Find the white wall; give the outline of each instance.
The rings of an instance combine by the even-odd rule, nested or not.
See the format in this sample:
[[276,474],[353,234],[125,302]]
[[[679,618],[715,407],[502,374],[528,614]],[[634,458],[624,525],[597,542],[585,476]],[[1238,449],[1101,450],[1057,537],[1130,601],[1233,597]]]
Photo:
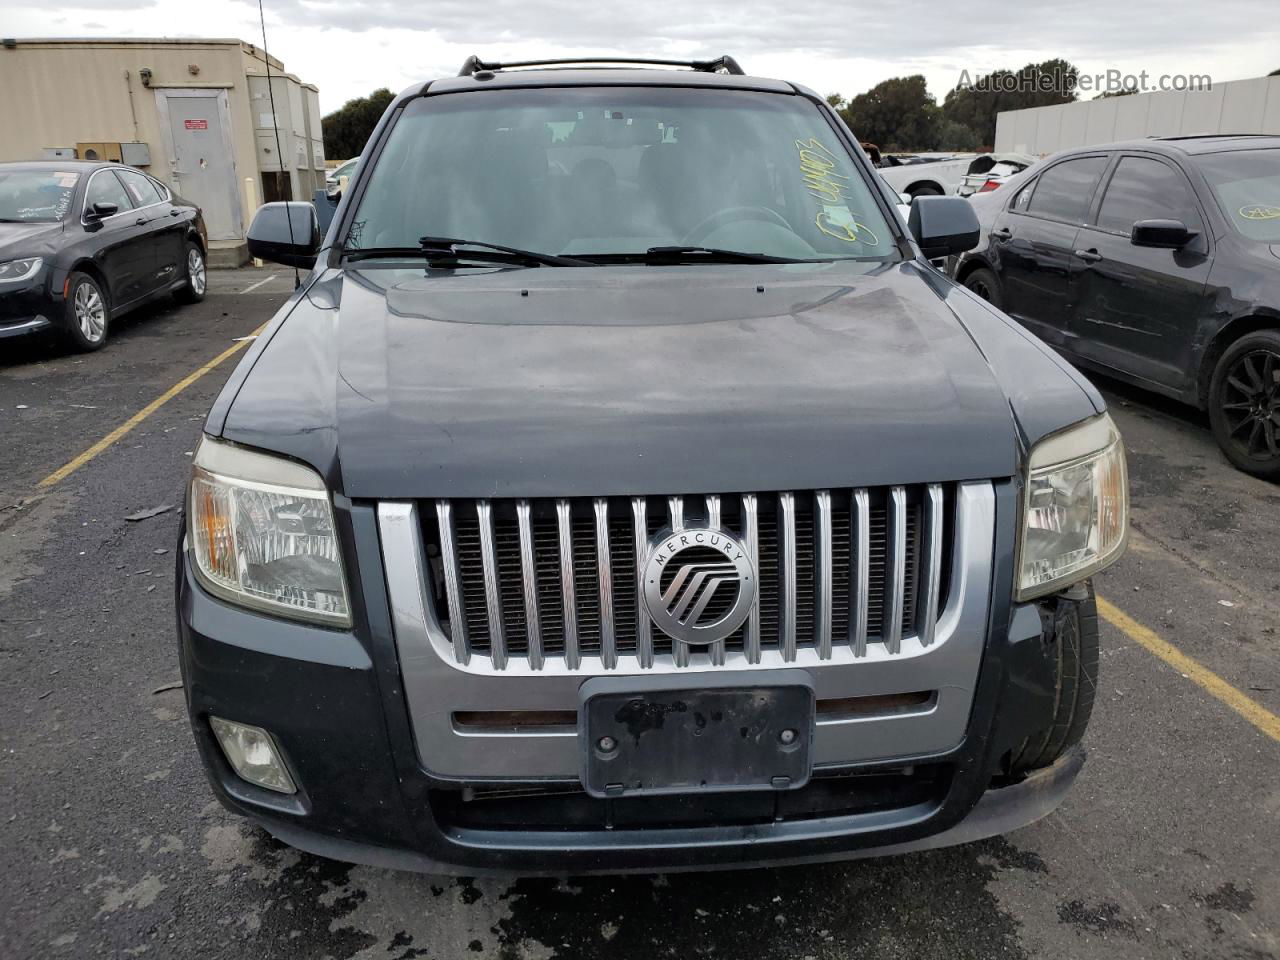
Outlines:
[[1229,134],[1263,133],[1280,135],[1280,77],[1267,77],[1216,84],[1208,91],[1168,91],[1003,112],[998,114],[995,147],[999,152],[1021,152],[1044,155],[1068,148],[1146,137],[1220,133]]

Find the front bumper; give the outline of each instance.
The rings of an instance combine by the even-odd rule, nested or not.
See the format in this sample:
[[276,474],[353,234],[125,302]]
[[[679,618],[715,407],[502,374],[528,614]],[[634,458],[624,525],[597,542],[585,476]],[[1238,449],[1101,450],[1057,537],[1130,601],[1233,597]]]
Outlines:
[[[357,572],[351,585],[355,629],[347,632],[287,622],[229,606],[201,590],[182,551],[177,580],[178,620],[186,694],[198,746],[217,796],[230,808],[254,819],[286,842],[333,858],[437,872],[570,873],[670,870],[829,860],[897,852],[977,839],[1034,821],[1057,805],[1083,761],[1078,753],[1027,780],[990,789],[1010,751],[1043,725],[1052,710],[1053,684],[1042,618],[1036,605],[1010,605],[1016,492],[1011,484],[995,484],[992,563],[981,662],[967,715],[957,719],[957,734],[947,746],[927,755],[883,757],[825,766],[823,774],[850,784],[888,782],[891,786],[867,802],[816,805],[792,817],[733,816],[724,821],[683,812],[669,823],[638,825],[592,822],[596,809],[571,796],[565,807],[588,813],[571,823],[539,828],[536,818],[484,822],[451,813],[473,786],[429,773],[417,742],[393,628],[376,506],[337,502],[348,570]],[[232,774],[207,724],[210,714],[264,727],[274,734],[301,792],[287,797],[251,786]],[[537,778],[522,773],[515,788],[564,788],[563,777]],[[487,776],[474,785],[481,791],[493,785]]]
[[0,286],[0,339],[23,336],[50,328],[61,314],[62,303],[49,296],[41,276],[18,289],[6,289],[7,285]]
[[[1084,764],[1085,750],[1077,746],[1062,756],[1053,765],[1037,771],[1019,783],[987,790],[963,821],[939,832],[907,841],[800,856],[788,856],[785,846],[779,851],[774,844],[786,844],[786,838],[780,838],[773,844],[752,842],[749,860],[710,863],[696,858],[696,847],[678,862],[670,862],[660,868],[667,872],[717,868],[724,869],[757,865],[784,866],[904,854],[967,843],[1001,835],[1037,821],[1055,810],[1069,791]],[[442,863],[416,851],[373,846],[310,831],[291,822],[255,818],[266,830],[281,841],[306,852],[336,860],[383,868],[438,874],[476,874],[475,866],[460,869],[456,863]],[[627,870],[611,865],[600,872],[619,873]],[[537,872],[553,874],[557,871],[545,867]]]

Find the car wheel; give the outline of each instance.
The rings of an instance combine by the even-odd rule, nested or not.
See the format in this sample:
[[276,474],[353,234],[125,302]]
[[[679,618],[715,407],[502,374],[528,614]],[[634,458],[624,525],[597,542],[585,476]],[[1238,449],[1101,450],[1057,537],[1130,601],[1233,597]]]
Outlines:
[[1048,726],[1041,732],[1026,739],[1012,755],[1009,773],[1020,774],[1050,765],[1081,740],[1092,712],[1098,675],[1099,634],[1096,604],[1092,584],[1088,583],[1085,598],[1078,601],[1059,596],[1053,616],[1052,655],[1055,659],[1054,672],[1054,710]]
[[94,278],[85,273],[73,272],[68,279],[63,336],[74,349],[87,352],[99,349],[106,343],[110,322],[110,307],[106,293]]
[[986,268],[978,268],[966,276],[963,285],[968,289],[990,303],[998,309],[1002,308],[1002,298],[998,279],[994,272]]
[[174,294],[180,302],[187,303],[197,303],[204,299],[207,287],[207,271],[204,253],[196,243],[187,241],[184,262],[186,274],[186,284]]
[[944,191],[935,186],[926,184],[913,187],[908,192],[913,198],[924,196],[940,196],[944,195]]
[[1242,471],[1270,480],[1280,480],[1280,330],[1261,330],[1243,336],[1229,346],[1215,366],[1208,395],[1208,413],[1215,438],[1230,461]]

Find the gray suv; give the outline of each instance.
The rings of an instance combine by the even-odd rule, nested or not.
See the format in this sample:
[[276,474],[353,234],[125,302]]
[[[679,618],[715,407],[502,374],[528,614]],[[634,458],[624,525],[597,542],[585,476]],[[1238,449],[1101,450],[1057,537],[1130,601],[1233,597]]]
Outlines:
[[1097,675],[1098,631],[1089,578],[1123,552],[1128,504],[1124,447],[1097,391],[1039,341],[929,264],[977,243],[977,220],[961,198],[919,198],[905,224],[855,139],[821,97],[791,83],[751,78],[728,57],[712,62],[466,64],[459,76],[411,87],[387,109],[323,239],[309,204],[267,204],[249,231],[252,255],[312,270],[233,374],[208,416],[191,475],[177,574],[178,625],[186,694],[197,745],[218,798],[290,844],[336,859],[433,871],[590,872],[825,860],[949,845],[1006,831],[1053,810],[1077,774]]

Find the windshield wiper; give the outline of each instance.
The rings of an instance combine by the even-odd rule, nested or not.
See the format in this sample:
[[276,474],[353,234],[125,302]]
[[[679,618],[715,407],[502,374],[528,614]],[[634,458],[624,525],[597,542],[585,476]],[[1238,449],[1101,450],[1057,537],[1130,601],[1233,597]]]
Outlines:
[[541,265],[558,266],[587,266],[592,265],[584,260],[522,249],[488,242],[436,236],[423,236],[419,241],[424,252],[431,254],[438,253],[472,259],[478,258],[475,252],[460,252],[456,248],[460,246],[483,248],[478,255],[487,256],[486,250],[508,255],[537,263]]
[[652,246],[643,253],[621,253],[583,254],[584,258],[599,263],[623,263],[636,262],[660,264],[667,263],[790,263],[809,262],[804,260],[743,251],[692,245]]
[[[425,236],[421,238],[419,247],[379,247],[363,249],[344,250],[344,255],[349,261],[379,258],[426,258],[429,266],[450,266],[462,261],[497,263],[524,266],[594,266],[587,261],[484,242],[444,237]],[[460,250],[459,247],[479,247],[479,250]]]

